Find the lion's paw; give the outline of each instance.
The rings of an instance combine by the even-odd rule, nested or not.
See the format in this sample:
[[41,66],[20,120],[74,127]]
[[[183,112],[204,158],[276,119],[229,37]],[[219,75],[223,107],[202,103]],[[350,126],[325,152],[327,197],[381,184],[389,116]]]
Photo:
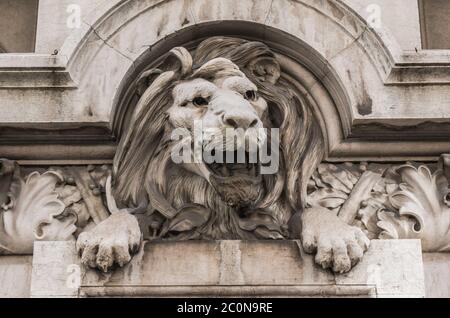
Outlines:
[[112,215],[108,218],[100,223],[90,231],[81,233],[78,238],[76,245],[78,253],[81,257],[81,263],[92,268],[98,268],[104,272],[110,270],[115,263],[121,267],[130,262],[131,256],[138,251],[141,241],[141,233],[137,219],[133,216],[126,212],[119,212]]
[[302,242],[304,250],[308,253],[316,253],[314,261],[325,269],[330,268],[337,273],[343,273],[347,272],[361,260],[365,251],[369,248],[370,241],[364,233],[359,228],[349,225],[332,213],[324,208],[316,207],[305,210],[302,216]]

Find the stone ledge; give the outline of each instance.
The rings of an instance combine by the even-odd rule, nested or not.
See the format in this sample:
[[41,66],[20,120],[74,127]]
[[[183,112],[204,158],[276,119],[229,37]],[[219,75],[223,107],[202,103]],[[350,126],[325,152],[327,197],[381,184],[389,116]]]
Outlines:
[[268,297],[272,298],[281,297],[285,298],[296,297],[376,297],[376,287],[373,285],[271,285],[267,286],[128,286],[106,287],[82,287],[80,293],[81,297],[193,297],[231,297],[229,298],[237,297],[241,298],[252,297]]
[[372,241],[371,247],[361,262],[349,274],[335,275],[314,265],[312,256],[302,253],[297,241],[211,241],[157,242],[147,243],[128,265],[111,273],[105,273],[80,267],[81,286],[75,288],[70,286],[80,262],[72,242],[36,242],[33,261],[33,270],[31,288],[31,297],[87,297],[118,296],[157,297],[161,296],[184,297],[212,296],[235,297],[264,297],[268,296],[297,297],[424,297],[425,293],[421,246],[419,240],[387,240],[385,241]]
[[424,253],[423,258],[425,277],[426,293],[426,297],[433,298],[450,298],[450,253]]

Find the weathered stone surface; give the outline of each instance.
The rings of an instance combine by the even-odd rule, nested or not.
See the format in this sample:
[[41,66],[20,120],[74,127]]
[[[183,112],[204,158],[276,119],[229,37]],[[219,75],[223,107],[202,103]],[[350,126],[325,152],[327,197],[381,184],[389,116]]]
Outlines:
[[425,278],[426,293],[426,297],[433,298],[450,298],[450,253],[424,253],[423,258]]
[[355,270],[347,274],[336,276],[336,284],[342,284],[359,283],[376,284],[377,295],[381,297],[424,297],[425,290],[424,281],[421,247],[419,240],[373,240],[371,246],[362,262],[354,268]]
[[[348,275],[335,275],[314,266],[313,259],[301,251],[296,241],[217,241],[157,242],[147,243],[130,264],[123,268],[107,274],[94,270],[80,269],[81,279],[80,296],[88,296],[214,296],[309,296],[352,296],[375,297],[424,297],[423,267],[421,259],[420,242],[416,240],[398,240],[394,241],[372,241],[371,247],[363,261]],[[32,296],[78,296],[78,289],[68,289],[66,284],[70,275],[67,271],[68,266],[78,264],[73,243],[36,242],[32,287]]]
[[[380,17],[382,27],[389,29],[403,50],[411,50],[420,49],[422,45],[421,40],[418,2],[407,0],[398,0],[394,1],[390,0],[343,0],[347,4],[360,14],[366,20],[376,12],[377,8],[374,9],[374,5],[378,5],[380,9]],[[407,14],[398,14],[398,12],[407,12]]]
[[0,256],[0,298],[28,298],[30,295],[30,289],[32,269],[32,256]]
[[[411,50],[421,47],[419,18],[418,13],[417,3],[409,0],[401,0],[393,2],[390,0],[345,0],[345,3],[352,7],[363,17],[367,19],[370,13],[366,9],[369,4],[376,4],[380,6],[382,10],[382,21],[391,32],[404,50]],[[86,17],[100,5],[105,1],[99,0],[60,0],[58,6],[55,6],[52,0],[41,0],[39,3],[39,19],[36,43],[36,53],[52,53],[54,49],[60,48],[65,40],[73,30],[67,26],[67,21],[73,11],[67,12],[68,5],[80,5],[82,16]],[[253,17],[256,22],[263,22],[267,15],[271,1],[264,1],[266,5],[256,6],[256,4],[251,2],[237,1],[228,7],[220,6],[219,1],[215,1],[208,9],[212,10],[214,15],[218,18],[226,14],[227,10],[235,13],[238,17],[243,18]],[[408,10],[408,15],[398,15],[397,12]],[[198,6],[207,7],[204,3],[199,2]],[[115,3],[108,0],[109,5],[112,7]]]
[[75,242],[36,242],[34,250],[32,270],[31,289],[31,297],[74,297],[78,295],[78,290],[75,286],[79,285],[78,281],[81,274],[80,270],[78,257],[75,251]]

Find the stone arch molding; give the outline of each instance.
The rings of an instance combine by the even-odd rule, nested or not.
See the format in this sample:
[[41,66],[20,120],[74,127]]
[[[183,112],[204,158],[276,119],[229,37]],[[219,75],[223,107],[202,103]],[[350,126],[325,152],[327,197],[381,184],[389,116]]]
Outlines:
[[[377,160],[381,154],[392,159],[414,159],[435,160],[440,153],[450,150],[448,143],[427,134],[430,143],[420,147],[413,141],[404,141],[406,136],[416,136],[429,129],[433,118],[423,121],[431,113],[442,118],[443,108],[439,105],[434,105],[435,111],[424,113],[423,108],[414,106],[426,98],[420,86],[412,91],[396,78],[395,71],[406,57],[386,30],[373,30],[350,8],[341,1],[291,0],[239,0],[234,1],[174,0],[116,0],[107,2],[98,8],[85,20],[82,29],[69,36],[59,54],[68,58],[68,70],[77,87],[74,110],[88,121],[106,121],[117,133],[117,114],[124,110],[117,105],[129,76],[141,69],[143,63],[158,58],[150,52],[164,49],[168,50],[175,45],[191,43],[202,37],[221,34],[248,37],[268,43],[279,55],[285,75],[300,84],[306,95],[315,107],[328,143],[328,160]],[[415,85],[404,69],[401,81],[408,81]],[[446,88],[438,85],[436,91]]]

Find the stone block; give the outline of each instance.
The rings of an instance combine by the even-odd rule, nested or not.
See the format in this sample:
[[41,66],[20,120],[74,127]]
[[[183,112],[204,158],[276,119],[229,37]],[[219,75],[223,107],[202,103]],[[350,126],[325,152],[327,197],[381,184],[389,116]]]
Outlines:
[[[422,258],[420,240],[375,241],[372,244],[361,263],[356,266],[350,273],[343,275],[336,275],[329,271],[323,270],[315,265],[311,256],[303,253],[298,241],[197,241],[175,242],[154,242],[145,244],[129,265],[107,273],[80,267],[73,242],[36,242],[31,295],[35,297],[101,297],[106,296],[167,297],[189,297],[210,296],[233,297],[382,297],[424,297],[425,291]],[[75,273],[81,275],[77,289]]]
[[32,256],[0,256],[0,298],[28,298],[30,295],[30,288],[32,265]]
[[77,270],[81,269],[79,259],[75,251],[75,242],[35,242],[34,249],[31,286],[31,297],[56,297],[60,298],[65,297],[78,297],[78,282],[82,274]]
[[423,255],[424,271],[425,277],[426,297],[429,298],[450,298],[450,253],[424,253]]

